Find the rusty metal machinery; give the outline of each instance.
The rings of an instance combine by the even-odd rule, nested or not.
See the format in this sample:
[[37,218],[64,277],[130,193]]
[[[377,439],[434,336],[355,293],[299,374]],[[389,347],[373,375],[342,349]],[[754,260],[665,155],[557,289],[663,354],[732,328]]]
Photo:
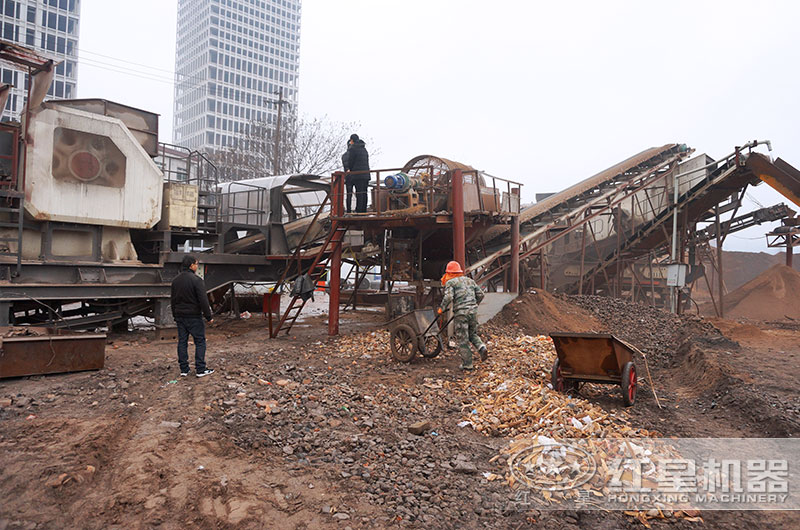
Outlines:
[[[0,41],[0,61],[28,71],[33,80],[22,123],[0,123],[0,325],[19,324],[77,328],[126,325],[129,318],[138,314],[154,318],[158,327],[172,326],[169,306],[170,283],[187,251],[196,253],[208,288],[217,297],[236,282],[273,282],[280,278],[293,251],[319,206],[294,199],[329,194],[330,182],[316,176],[296,175],[272,178],[270,183],[239,183],[231,190],[218,187],[217,169],[203,153],[158,143],[158,115],[102,99],[43,101],[38,87],[47,85],[53,62],[21,47]],[[324,226],[317,224],[306,242],[310,245],[325,235]],[[303,254],[298,259],[302,263],[313,261],[313,255]]]

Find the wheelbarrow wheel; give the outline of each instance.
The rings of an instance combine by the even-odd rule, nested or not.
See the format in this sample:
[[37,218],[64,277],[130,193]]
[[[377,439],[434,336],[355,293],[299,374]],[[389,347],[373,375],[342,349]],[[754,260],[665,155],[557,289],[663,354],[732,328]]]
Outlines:
[[414,357],[418,350],[418,343],[416,335],[412,328],[409,325],[401,324],[392,330],[390,340],[390,344],[392,355],[397,361],[404,362],[410,362]]
[[419,338],[419,350],[421,355],[426,358],[434,358],[439,355],[443,347],[441,339],[438,335],[430,335]]
[[632,406],[635,401],[638,384],[637,376],[635,366],[632,362],[627,362],[623,368],[621,382],[621,389],[623,400],[625,406]]
[[567,381],[563,376],[560,364],[560,361],[557,357],[553,365],[551,376],[551,383],[555,391],[566,393],[577,388],[577,383],[572,381]]

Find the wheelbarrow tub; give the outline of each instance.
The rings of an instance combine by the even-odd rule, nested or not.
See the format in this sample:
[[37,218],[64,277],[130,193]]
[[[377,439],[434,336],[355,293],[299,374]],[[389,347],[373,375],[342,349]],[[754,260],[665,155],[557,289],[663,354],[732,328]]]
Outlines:
[[421,335],[426,329],[430,328],[427,334],[432,335],[438,334],[438,328],[430,325],[436,320],[436,312],[432,309],[418,309],[399,316],[387,322],[386,325],[390,331],[396,329],[399,325],[404,324],[410,326],[416,335]]
[[550,333],[557,353],[562,374],[564,379],[569,381],[620,384],[624,367],[629,362],[633,362],[635,355],[640,353],[635,347],[611,334],[595,333]]

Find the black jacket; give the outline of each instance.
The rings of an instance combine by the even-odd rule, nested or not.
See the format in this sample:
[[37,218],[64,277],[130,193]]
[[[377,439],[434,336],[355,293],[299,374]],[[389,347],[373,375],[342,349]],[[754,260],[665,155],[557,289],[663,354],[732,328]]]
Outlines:
[[343,164],[346,171],[356,172],[357,171],[366,171],[363,173],[352,175],[352,180],[370,180],[369,169],[369,156],[363,140],[359,140],[348,147],[347,151],[343,157]]
[[206,292],[204,281],[200,278],[191,270],[185,270],[178,275],[172,282],[171,287],[171,306],[173,317],[190,316],[200,317],[202,314],[209,322],[212,318],[212,314],[208,299]]

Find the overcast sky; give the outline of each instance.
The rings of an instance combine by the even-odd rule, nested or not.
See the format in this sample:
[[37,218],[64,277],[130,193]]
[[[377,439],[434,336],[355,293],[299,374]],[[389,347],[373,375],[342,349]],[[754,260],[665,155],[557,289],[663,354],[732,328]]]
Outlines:
[[[398,167],[417,154],[433,154],[464,162],[494,175],[523,182],[523,201],[532,201],[536,192],[556,192],[648,147],[679,142],[719,159],[732,151],[734,146],[756,138],[772,140],[775,155],[800,168],[800,16],[800,1],[737,2],[540,1],[404,0],[302,0],[299,96],[300,114],[362,124],[357,132],[381,151],[372,158],[372,167]],[[171,141],[176,10],[178,0],[82,0],[78,97],[101,97],[159,113],[161,141]],[[726,250],[766,250],[762,228],[730,235]],[[787,201],[762,185],[749,194],[765,206]],[[744,206],[749,210],[757,206],[748,198]]]

